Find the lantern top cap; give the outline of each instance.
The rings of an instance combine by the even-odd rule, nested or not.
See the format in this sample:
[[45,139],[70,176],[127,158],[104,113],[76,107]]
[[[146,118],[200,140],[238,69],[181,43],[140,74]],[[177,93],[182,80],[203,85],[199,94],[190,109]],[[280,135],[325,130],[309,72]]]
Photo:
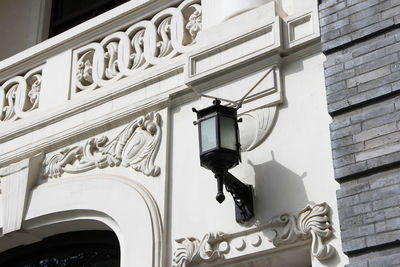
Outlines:
[[197,110],[194,108],[191,110],[197,114],[197,119],[201,119],[210,115],[216,114],[220,114],[233,117],[237,117],[237,109],[235,108],[222,105],[220,100],[216,98],[216,99],[213,100],[213,105],[212,105],[200,110]]
[[215,99],[214,99],[212,103],[215,105],[220,105],[221,103],[221,101],[217,98]]

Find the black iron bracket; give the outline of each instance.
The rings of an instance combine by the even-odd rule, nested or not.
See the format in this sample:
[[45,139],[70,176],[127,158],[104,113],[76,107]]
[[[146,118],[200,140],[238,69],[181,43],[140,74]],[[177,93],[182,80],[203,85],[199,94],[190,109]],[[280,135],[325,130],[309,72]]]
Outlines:
[[222,184],[225,184],[226,189],[232,196],[235,203],[235,213],[236,221],[241,224],[247,222],[254,216],[253,201],[253,186],[243,183],[230,173],[225,171],[223,174],[216,174],[215,177],[216,179],[217,177],[218,191],[216,198],[218,202],[222,203],[225,198],[223,191]]

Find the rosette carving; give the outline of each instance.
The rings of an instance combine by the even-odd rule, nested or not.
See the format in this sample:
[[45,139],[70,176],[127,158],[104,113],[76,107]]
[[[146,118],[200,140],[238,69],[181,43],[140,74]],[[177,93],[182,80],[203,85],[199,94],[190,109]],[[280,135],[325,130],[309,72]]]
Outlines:
[[89,86],[94,83],[93,79],[92,78],[93,55],[93,51],[89,51],[82,55],[82,57],[78,60],[77,65],[76,78],[78,85],[77,85],[81,90],[85,90]]
[[160,168],[154,165],[155,158],[157,154],[161,140],[161,116],[157,113],[150,113],[136,119],[132,122],[116,137],[110,141],[106,135],[99,138],[90,138],[84,145],[74,146],[63,150],[45,159],[43,163],[44,171],[44,177],[55,178],[61,176],[64,172],[71,173],[81,173],[96,168],[101,168],[118,166],[129,167],[148,176],[158,176],[160,172]]
[[28,113],[38,108],[42,76],[42,66],[28,72],[23,76],[17,76],[7,80],[0,87],[0,122],[13,121],[24,117]]
[[[311,240],[311,255],[319,260],[326,260],[333,256],[335,250],[333,246],[324,242],[332,235],[330,220],[328,216],[329,210],[329,206],[325,203],[321,203],[313,206],[309,205],[298,213],[297,217],[290,214],[284,214],[273,218],[266,224],[241,232],[229,234],[225,234],[221,232],[206,234],[201,240],[193,237],[187,238],[183,238],[175,240],[175,250],[173,256],[173,267],[183,267],[211,262],[220,261],[246,255],[250,253],[259,253],[263,251],[262,243],[271,242],[276,247],[287,245],[306,240]],[[265,232],[271,232],[275,235],[271,238],[266,237]],[[250,252],[246,251],[248,247]]]
[[39,74],[35,74],[28,78],[27,80],[28,88],[29,86],[30,90],[28,90],[28,95],[31,105],[32,106],[28,109],[31,110],[38,108],[39,104],[40,91],[42,79],[42,77],[41,73]]
[[200,5],[196,4],[189,6],[194,10],[190,15],[188,18],[188,23],[186,24],[186,28],[189,32],[193,39],[194,39],[197,37],[197,33],[201,31],[202,29],[202,10]]
[[168,8],[158,13],[150,20],[146,20],[140,21],[132,25],[125,30],[113,33],[107,36],[99,42],[89,44],[74,51],[74,67],[75,75],[73,84],[75,93],[85,90],[93,90],[99,87],[105,86],[122,78],[133,75],[139,71],[158,64],[190,50],[190,46],[194,44],[196,35],[201,29],[201,9],[200,0],[185,0],[177,7]]

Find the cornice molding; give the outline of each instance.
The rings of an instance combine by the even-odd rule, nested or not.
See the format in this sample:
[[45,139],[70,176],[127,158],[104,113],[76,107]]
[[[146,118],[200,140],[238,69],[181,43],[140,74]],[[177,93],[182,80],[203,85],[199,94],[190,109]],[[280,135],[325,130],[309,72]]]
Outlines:
[[[102,116],[94,120],[87,121],[86,123],[71,128],[66,131],[60,132],[52,136],[52,139],[44,138],[37,142],[31,143],[29,145],[17,148],[4,154],[0,155],[0,166],[4,166],[18,161],[22,158],[33,156],[41,152],[46,152],[50,148],[61,147],[70,142],[71,138],[94,131],[109,123],[124,119],[131,116],[134,114],[139,114],[147,111],[156,110],[160,110],[167,107],[170,100],[169,94],[174,92],[170,91],[159,95],[155,97],[146,99],[146,100],[137,102],[133,105],[127,106],[108,114],[106,116]],[[183,88],[176,88],[172,91],[181,91]],[[26,131],[30,131],[27,128]]]

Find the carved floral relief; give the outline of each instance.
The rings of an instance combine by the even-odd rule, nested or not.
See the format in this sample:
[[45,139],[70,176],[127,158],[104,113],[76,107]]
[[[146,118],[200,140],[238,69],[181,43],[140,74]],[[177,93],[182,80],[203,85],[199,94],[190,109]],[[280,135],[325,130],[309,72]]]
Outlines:
[[[266,224],[242,232],[227,234],[220,232],[205,234],[202,239],[192,237],[176,239],[172,266],[177,267],[185,267],[205,263],[223,261],[232,250],[239,251],[245,251],[246,247],[258,248],[257,253],[262,251],[263,243],[270,242],[276,247],[287,245],[306,240],[311,240],[311,255],[319,260],[326,260],[333,256],[335,249],[331,244],[327,244],[327,240],[331,237],[332,233],[330,219],[328,216],[329,210],[327,203],[321,203],[313,206],[309,205],[299,212],[298,216],[288,214],[284,214],[273,218]],[[268,240],[262,232],[269,231],[274,233],[273,237]]]
[[201,9],[200,0],[185,0],[179,6],[168,8],[156,14],[149,20],[142,20],[132,25],[124,31],[115,32],[107,36],[99,42],[92,43],[78,49],[74,53],[75,57],[73,91],[75,93],[86,90],[93,90],[99,87],[103,87],[124,77],[133,75],[139,71],[151,67],[190,50],[192,45],[196,42],[197,33],[201,30]]
[[66,148],[59,152],[46,158],[43,163],[44,173],[44,177],[54,178],[59,177],[64,173],[79,173],[88,171],[97,168],[102,168],[118,166],[129,167],[148,176],[158,176],[160,173],[160,167],[156,166],[154,163],[161,141],[161,118],[159,114],[151,112],[132,121],[121,133],[111,140],[106,136],[102,136],[98,138],[91,138],[85,144]]

